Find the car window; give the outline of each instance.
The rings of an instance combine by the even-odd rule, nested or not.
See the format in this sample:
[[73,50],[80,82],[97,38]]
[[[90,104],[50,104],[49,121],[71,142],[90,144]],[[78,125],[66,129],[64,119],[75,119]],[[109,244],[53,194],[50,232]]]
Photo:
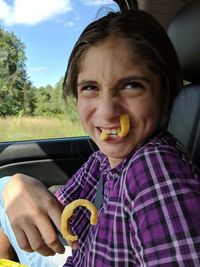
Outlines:
[[54,0],[50,1],[46,0],[41,1],[35,0],[22,0],[6,1],[4,0],[0,2],[0,142],[9,141],[40,139],[76,136],[81,136],[85,135],[76,112],[76,102],[72,97],[65,105],[62,95],[62,84],[68,58],[71,50],[80,33],[87,24],[96,18],[104,14],[109,9],[116,10],[118,8],[114,1],[108,0]]

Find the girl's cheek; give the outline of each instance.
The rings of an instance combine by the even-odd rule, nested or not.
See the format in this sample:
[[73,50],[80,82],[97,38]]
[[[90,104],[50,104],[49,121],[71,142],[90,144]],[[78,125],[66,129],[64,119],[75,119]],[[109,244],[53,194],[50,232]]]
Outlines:
[[80,120],[84,128],[86,128],[86,125],[87,123],[90,119],[92,112],[91,113],[91,108],[90,104],[86,101],[80,101],[78,104],[78,111]]

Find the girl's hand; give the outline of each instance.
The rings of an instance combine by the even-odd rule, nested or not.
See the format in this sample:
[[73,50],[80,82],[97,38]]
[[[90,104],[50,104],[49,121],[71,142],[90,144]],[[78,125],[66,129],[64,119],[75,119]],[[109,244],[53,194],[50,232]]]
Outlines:
[[36,251],[45,256],[53,255],[56,253],[64,253],[64,247],[57,236],[54,225],[60,230],[61,212],[62,214],[63,207],[41,182],[31,177],[21,174],[16,174],[9,180],[4,189],[2,194],[6,209],[7,214],[18,243],[21,249],[30,252]]

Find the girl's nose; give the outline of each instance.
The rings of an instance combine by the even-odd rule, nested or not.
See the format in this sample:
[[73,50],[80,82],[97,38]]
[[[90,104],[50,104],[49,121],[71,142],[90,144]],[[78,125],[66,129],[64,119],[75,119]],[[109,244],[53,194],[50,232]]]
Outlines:
[[119,100],[112,96],[107,95],[99,99],[99,102],[97,108],[99,115],[101,115],[104,119],[108,120],[117,116],[120,114],[119,109],[119,104],[120,106]]

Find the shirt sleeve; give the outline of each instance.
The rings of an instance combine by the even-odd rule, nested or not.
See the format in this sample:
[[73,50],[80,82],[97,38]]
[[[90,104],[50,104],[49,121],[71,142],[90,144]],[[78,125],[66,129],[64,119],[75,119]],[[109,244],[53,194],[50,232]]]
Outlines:
[[88,184],[92,184],[92,181],[87,182],[90,177],[92,177],[94,181],[94,179],[93,174],[98,167],[98,159],[97,152],[94,152],[89,158],[83,165],[68,181],[64,186],[57,190],[54,194],[55,196],[61,204],[66,205],[76,199],[80,198],[80,195],[83,199],[84,191],[88,189]]
[[[174,266],[200,266],[200,176],[198,172],[184,156],[172,149],[164,148],[152,148],[154,149],[144,151],[140,156],[140,160],[135,161],[128,173],[129,179],[129,198],[132,202],[129,204],[130,224],[131,230],[130,239],[137,258],[137,266],[163,266],[167,267]],[[130,179],[134,180],[131,185]]]

